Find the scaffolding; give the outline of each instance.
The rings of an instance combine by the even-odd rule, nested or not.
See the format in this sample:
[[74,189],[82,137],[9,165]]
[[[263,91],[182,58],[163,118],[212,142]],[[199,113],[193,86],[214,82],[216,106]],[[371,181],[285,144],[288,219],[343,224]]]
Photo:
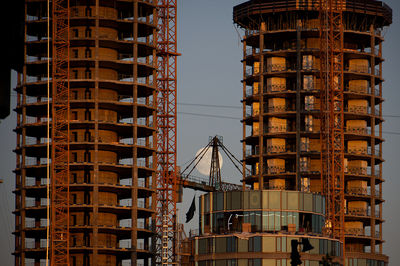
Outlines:
[[344,265],[345,237],[344,231],[345,227],[344,216],[345,203],[344,190],[344,111],[344,59],[343,48],[344,44],[343,33],[343,15],[344,2],[340,0],[321,0],[319,5],[320,7],[320,66],[321,94],[320,98],[321,108],[320,145],[321,143],[321,177],[322,191],[326,198],[326,213],[325,229],[328,236],[338,239],[342,242],[342,265]]
[[70,202],[69,195],[69,139],[70,131],[69,118],[70,114],[69,91],[69,24],[69,1],[61,0],[52,1],[52,84],[51,141],[51,202],[50,200],[51,212],[50,226],[51,232],[51,265],[69,265],[69,241],[70,237],[69,226],[69,206]]
[[158,63],[157,86],[158,89],[157,102],[158,111],[157,116],[157,127],[158,133],[157,140],[158,162],[157,185],[157,208],[156,233],[158,237],[156,257],[156,263],[164,265],[179,264],[176,254],[177,250],[177,244],[175,240],[177,205],[177,156],[176,152],[177,142],[177,58],[177,0],[158,0],[158,25],[159,29],[157,41],[158,55]]

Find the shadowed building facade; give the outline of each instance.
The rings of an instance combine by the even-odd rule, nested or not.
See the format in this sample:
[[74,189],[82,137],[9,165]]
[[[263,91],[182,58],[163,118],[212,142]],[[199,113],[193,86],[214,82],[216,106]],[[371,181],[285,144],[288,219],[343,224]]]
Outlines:
[[[69,169],[70,173],[69,240],[71,265],[148,265],[154,256],[153,245],[155,211],[156,131],[155,125],[156,105],[156,70],[157,66],[155,41],[157,29],[157,12],[155,0],[112,1],[92,0],[70,0],[70,30],[69,71],[70,87],[69,94],[70,104]],[[24,63],[22,69],[18,74],[17,93],[17,126],[15,130],[17,135],[17,166],[15,170],[16,177],[15,238],[15,265],[43,265],[46,255],[47,198],[46,194],[47,144],[47,103],[48,99],[47,88],[48,76],[47,71],[48,45],[47,28],[47,1],[37,1],[25,0],[24,5],[25,18]]]

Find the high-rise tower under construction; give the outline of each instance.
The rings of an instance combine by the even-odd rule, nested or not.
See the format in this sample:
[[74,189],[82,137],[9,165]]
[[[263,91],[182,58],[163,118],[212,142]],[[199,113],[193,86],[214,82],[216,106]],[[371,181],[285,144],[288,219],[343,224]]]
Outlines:
[[[382,30],[392,22],[392,10],[381,1],[369,0],[362,1],[264,0],[251,0],[234,7],[233,20],[245,33],[243,39],[243,141],[243,191],[214,192],[200,197],[200,220],[199,235],[194,238],[195,261],[200,265],[256,265],[290,265],[291,240],[308,239],[314,249],[302,254],[303,265],[318,265],[324,255],[329,255],[335,263],[344,263],[348,265],[387,265],[388,257],[383,254],[382,223],[382,181],[382,141],[382,82],[382,47],[383,37]],[[343,195],[343,202],[329,201],[335,196],[326,191],[326,183]],[[344,217],[336,226],[331,218]],[[337,182],[341,171],[343,184]],[[343,234],[343,238],[335,237],[334,233]],[[342,96],[330,96],[339,91]],[[337,240],[344,241],[344,247]],[[345,261],[341,259],[344,251]]]
[[[52,76],[47,66],[52,70],[52,53],[57,45],[48,36],[48,32],[61,31],[60,38],[68,38],[69,45],[68,64],[60,64],[61,70],[69,71],[69,114],[67,139],[69,148],[69,190],[69,265],[123,265],[127,262],[146,265],[154,258],[152,238],[154,234],[156,201],[155,192],[156,129],[153,123],[156,113],[155,101],[157,64],[155,39],[157,31],[156,2],[149,0],[113,1],[69,0],[69,23],[57,29],[52,29],[52,20],[48,20],[49,12],[59,7],[47,6],[48,1],[37,1],[25,0],[25,16],[24,62],[22,70],[18,75],[17,94],[17,146],[15,151],[17,155],[16,179],[15,240],[15,265],[43,265],[46,258],[46,227],[49,223],[46,210],[49,204],[47,192],[47,166],[51,161],[51,153],[47,152],[48,121],[53,114],[48,115],[47,106],[52,109]],[[67,132],[67,126],[59,128],[60,132]],[[55,235],[53,237],[63,240],[63,235]],[[56,6],[58,1],[49,1]],[[57,140],[49,140],[53,145]],[[59,153],[60,157],[68,155]],[[61,8],[67,1],[61,3]]]

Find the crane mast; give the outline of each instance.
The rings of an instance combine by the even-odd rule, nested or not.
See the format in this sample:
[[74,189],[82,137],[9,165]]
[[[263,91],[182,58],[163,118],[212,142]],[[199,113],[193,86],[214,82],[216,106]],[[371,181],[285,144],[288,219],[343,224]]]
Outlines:
[[321,104],[321,177],[322,191],[326,198],[326,215],[325,233],[331,237],[338,239],[342,242],[342,263],[344,266],[344,244],[345,240],[344,231],[344,212],[345,208],[344,189],[344,79],[344,60],[343,49],[344,43],[343,18],[344,0],[320,0],[319,17],[320,15],[320,46]]
[[158,25],[157,48],[158,62],[157,85],[157,151],[158,170],[157,173],[157,204],[156,233],[158,237],[156,247],[156,264],[166,265],[178,264],[176,236],[177,190],[177,156],[176,152],[177,142],[177,58],[177,0],[158,0]]
[[51,236],[51,265],[69,265],[69,132],[69,64],[69,0],[54,0],[52,3],[52,74],[51,78],[52,86],[51,133],[51,198],[50,202],[51,210],[50,226]]

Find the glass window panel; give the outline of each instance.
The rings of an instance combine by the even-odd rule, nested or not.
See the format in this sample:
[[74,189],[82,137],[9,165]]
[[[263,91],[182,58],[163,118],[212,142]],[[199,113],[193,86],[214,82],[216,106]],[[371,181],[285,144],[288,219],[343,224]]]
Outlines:
[[281,263],[282,261],[282,266],[287,266],[287,260],[286,259],[282,259]]
[[273,231],[274,229],[274,212],[269,212],[268,215],[268,231]]
[[244,239],[242,239],[238,238],[238,252],[248,252],[248,240]]
[[299,205],[298,192],[287,192],[288,194],[288,210],[298,210]]
[[220,211],[224,209],[224,193],[222,192],[218,192],[216,196],[218,197],[216,197],[217,199],[217,208],[216,210]]
[[327,241],[328,247],[327,246],[328,254],[332,256],[335,254],[331,251],[333,251],[332,246],[332,241]]
[[211,194],[210,196],[210,200],[212,197],[212,203],[213,211],[217,210],[217,193],[219,192],[213,192],[215,193],[209,193]]
[[281,198],[282,204],[282,210],[287,210],[288,206],[287,208],[287,193],[286,191],[282,191],[281,196],[282,194]]
[[261,218],[261,212],[255,212],[255,219],[254,228],[257,232],[261,231],[261,225],[262,227]]
[[268,195],[269,197],[269,191],[263,191],[262,194],[262,207],[263,209],[267,209],[269,208],[268,203],[269,199]]
[[261,237],[259,236],[255,237],[253,237],[253,243],[254,243],[253,247],[253,251],[256,252],[261,252]]
[[275,229],[276,231],[280,231],[281,229],[281,212],[275,212]]
[[293,224],[293,212],[287,212],[287,223],[289,224]]
[[282,238],[281,237],[277,237],[276,240],[276,251],[279,252],[281,251],[281,246]]
[[209,212],[210,211],[209,198],[209,194],[205,194],[204,197],[205,204],[204,209],[205,212]]
[[281,209],[280,202],[280,191],[269,191],[269,209]]
[[268,231],[268,212],[262,212],[262,225],[263,227],[262,226],[263,231]]
[[293,221],[296,226],[296,231],[299,231],[299,213],[295,212],[293,212]]
[[266,236],[262,237],[262,242],[263,240],[262,247],[262,251],[265,252],[275,252],[276,250],[276,242],[275,237],[264,237]]
[[256,223],[256,213],[254,212],[249,212],[249,220],[253,227]]
[[263,259],[263,264],[261,265],[266,266],[276,266],[276,264],[275,259]]
[[233,210],[237,210],[242,209],[242,192],[238,191],[234,191],[233,193],[232,191],[232,208]]
[[208,238],[207,247],[207,252],[210,253],[215,253],[215,251],[214,246],[215,248],[214,241],[215,243],[215,238],[210,238],[209,240]]
[[315,212],[320,213],[322,212],[322,209],[321,204],[322,206],[321,202],[322,204],[321,196],[319,195],[315,195],[315,200],[316,198],[315,205]]
[[227,252],[235,252],[237,251],[236,242],[236,238],[234,237],[228,237],[227,240]]
[[260,195],[261,195],[260,191],[250,191],[249,196],[249,204],[251,209],[260,209],[261,207],[261,202]]
[[310,253],[311,254],[319,254],[319,240],[317,239],[309,238],[310,242],[310,244],[315,248],[311,250]]
[[227,241],[225,237],[219,237],[217,238],[216,239],[216,253],[225,253],[227,252],[226,247],[226,243]]
[[299,210],[304,210],[304,193],[302,192],[300,193],[299,194]]
[[282,252],[287,252],[287,245],[286,247],[287,243],[287,238],[286,237],[282,237],[282,242],[281,249],[282,247]]
[[232,193],[230,192],[228,192],[225,194],[226,198],[226,209],[228,210],[232,210]]
[[207,239],[200,239],[198,242],[198,248],[199,254],[206,254],[207,252]]
[[245,209],[249,209],[249,191],[245,191],[241,193],[243,193],[243,208]]
[[281,213],[282,218],[281,222],[282,230],[287,230],[288,220],[287,222],[288,217],[287,215],[288,213],[284,211],[282,212]]
[[312,232],[317,232],[318,228],[317,225],[318,227],[318,222],[317,222],[319,217],[313,214],[312,215]]
[[238,266],[248,266],[248,259],[239,259],[238,262]]
[[311,211],[309,212],[313,211],[313,194],[304,193],[304,210],[307,211]]
[[244,212],[243,215],[243,222],[246,223],[250,223],[250,217],[249,212]]

